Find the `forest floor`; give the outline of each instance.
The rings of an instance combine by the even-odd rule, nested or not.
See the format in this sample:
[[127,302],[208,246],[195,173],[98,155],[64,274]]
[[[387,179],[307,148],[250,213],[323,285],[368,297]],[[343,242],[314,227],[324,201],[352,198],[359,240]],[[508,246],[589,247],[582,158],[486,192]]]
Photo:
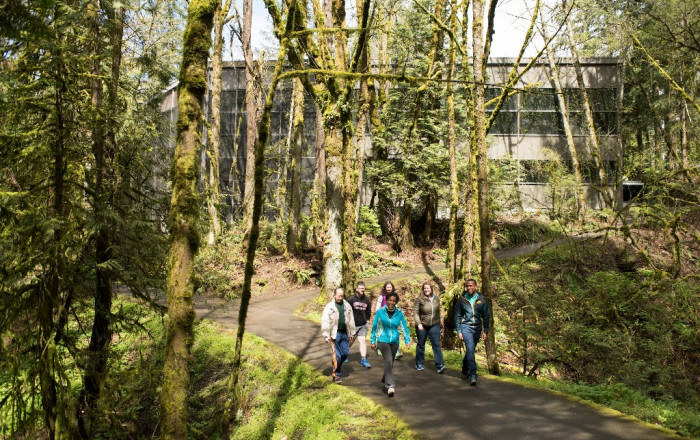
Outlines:
[[[458,370],[450,369],[447,374],[438,375],[431,366],[420,372],[413,368],[414,360],[409,353],[394,365],[397,382],[397,395],[389,399],[382,389],[380,358],[371,354],[369,360],[375,366],[367,370],[359,366],[359,356],[355,347],[348,363],[343,369],[343,384],[393,411],[424,439],[475,439],[480,438],[503,439],[529,438],[552,439],[651,439],[672,437],[670,431],[657,429],[615,411],[598,409],[562,395],[514,384],[489,375],[481,375],[478,387],[471,387],[462,379]],[[318,288],[286,290],[278,294],[256,297],[251,300],[246,326],[247,330],[284,348],[325,375],[330,375],[330,357],[329,346],[323,342],[318,325],[295,315],[295,309],[319,296]],[[208,296],[196,295],[196,309],[199,317],[213,320],[232,330],[237,324],[237,302]],[[445,267],[425,258],[418,267],[406,267],[401,273],[390,273],[367,278],[364,282],[373,285],[389,280],[424,275],[429,278]],[[537,244],[494,253],[498,260],[535,251]]]

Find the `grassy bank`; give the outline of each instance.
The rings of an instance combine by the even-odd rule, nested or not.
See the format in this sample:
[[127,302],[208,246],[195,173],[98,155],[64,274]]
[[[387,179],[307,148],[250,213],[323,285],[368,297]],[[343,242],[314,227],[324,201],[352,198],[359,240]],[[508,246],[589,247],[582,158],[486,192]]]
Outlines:
[[[353,439],[361,431],[363,439],[416,439],[407,426],[392,413],[350,390],[334,384],[283,350],[252,335],[245,338],[240,387],[236,397],[238,408],[227,415],[228,387],[235,341],[233,334],[208,321],[197,323],[191,368],[192,380],[189,404],[190,418],[190,439],[280,439],[286,436],[291,439]],[[160,317],[152,316],[143,323],[142,331],[120,336],[114,348],[116,356],[114,360],[111,385],[106,397],[110,410],[103,413],[102,436],[106,438],[157,438],[158,428],[160,368],[163,352],[163,322]]]
[[[638,262],[631,273],[627,256],[611,241],[592,240],[584,243],[571,243],[542,250],[538,254],[502,262],[504,273],[496,273],[495,294],[496,335],[503,374],[501,378],[521,385],[560,392],[622,413],[692,438],[700,438],[700,410],[692,381],[694,362],[677,363],[680,355],[689,360],[694,356],[692,348],[697,342],[696,316],[698,289],[686,279],[659,278]],[[412,336],[416,340],[411,320],[412,305],[422,282],[429,281],[442,289],[444,273],[393,280],[401,296],[399,305],[407,315]],[[442,345],[446,363],[455,370],[461,367],[462,354],[457,350],[444,350],[450,343],[448,338]],[[320,322],[320,306],[316,302],[300,310],[308,318]],[[481,371],[485,371],[484,346],[479,343],[478,354]],[[375,298],[382,285],[368,285],[368,290]],[[522,374],[523,368],[529,373],[538,361],[538,366],[530,378]],[[430,348],[426,346],[427,358],[433,357]]]

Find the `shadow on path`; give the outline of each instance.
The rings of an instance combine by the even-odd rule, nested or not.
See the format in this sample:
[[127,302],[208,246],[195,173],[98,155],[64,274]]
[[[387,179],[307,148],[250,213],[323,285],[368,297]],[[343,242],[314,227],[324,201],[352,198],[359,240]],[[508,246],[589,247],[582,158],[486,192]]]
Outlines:
[[[381,386],[381,358],[369,349],[369,360],[375,367],[368,369],[360,368],[357,347],[351,353],[350,362],[343,366],[343,384],[394,411],[424,439],[476,440],[519,439],[583,440],[614,439],[647,440],[671,437],[661,431],[652,429],[623,417],[607,415],[587,406],[542,390],[531,389],[486,377],[480,377],[478,387],[469,387],[456,369],[439,376],[431,365],[421,372],[414,370],[414,358],[408,354],[395,363],[396,393],[395,398],[387,398]],[[287,370],[282,389],[273,406],[266,428],[271,435],[284,404],[290,398],[290,390],[300,362],[306,362],[325,375],[330,373],[330,352],[321,335],[319,325],[295,316],[294,311],[302,304],[316,297],[320,290],[314,289],[290,293],[275,297],[253,298],[250,304],[246,330],[286,349],[299,358]],[[197,296],[195,300],[198,316],[214,320],[231,329],[236,328],[237,314],[237,301],[229,302]],[[365,280],[366,283],[379,283],[387,279],[396,279],[423,273],[435,277],[436,266],[431,269],[424,258],[424,269],[386,275]],[[528,252],[510,250],[499,254],[501,259]]]

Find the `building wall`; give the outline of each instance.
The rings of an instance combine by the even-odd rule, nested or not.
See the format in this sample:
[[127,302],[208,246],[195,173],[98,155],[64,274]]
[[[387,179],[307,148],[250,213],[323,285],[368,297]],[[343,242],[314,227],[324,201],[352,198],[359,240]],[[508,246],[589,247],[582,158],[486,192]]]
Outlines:
[[[566,164],[570,160],[562,123],[550,77],[549,67],[540,62],[523,76],[517,85],[521,92],[508,98],[489,133],[489,158],[498,161],[515,161],[518,165],[515,179],[521,194],[522,208],[527,210],[548,209],[551,205],[551,187],[537,175],[544,161],[558,160]],[[225,63],[223,77],[220,165],[221,175],[221,191],[232,217],[242,198],[246,153],[245,75],[243,62]],[[602,156],[612,176],[619,167],[616,161],[619,144],[617,129],[618,108],[617,104],[621,81],[619,62],[614,59],[583,59],[582,64],[585,84],[588,89],[599,134]],[[267,158],[267,194],[274,194],[279,181],[290,182],[282,174],[281,164],[287,151],[285,142],[290,123],[291,81],[283,81],[278,89],[271,118],[271,135]],[[568,59],[559,59],[560,75],[570,113],[577,148],[586,168],[590,168],[590,156],[580,97],[573,64]],[[308,194],[313,181],[316,108],[308,95],[305,107],[305,129],[302,166],[303,193]],[[490,84],[500,84],[506,79],[513,63],[512,59],[491,59],[486,67]],[[161,107],[165,118],[174,123],[177,118],[176,86],[172,86],[166,92]],[[201,185],[207,173],[208,158],[204,150],[201,155]],[[590,205],[595,208],[601,206],[594,190],[589,186],[587,190]],[[363,203],[368,204],[373,190],[366,184],[362,191]],[[494,86],[486,90],[487,100],[500,94],[501,88]],[[371,140],[364,150],[371,156]],[[519,67],[523,67],[530,60],[524,60]],[[205,108],[209,117],[208,98]],[[304,203],[308,208],[308,197]]]

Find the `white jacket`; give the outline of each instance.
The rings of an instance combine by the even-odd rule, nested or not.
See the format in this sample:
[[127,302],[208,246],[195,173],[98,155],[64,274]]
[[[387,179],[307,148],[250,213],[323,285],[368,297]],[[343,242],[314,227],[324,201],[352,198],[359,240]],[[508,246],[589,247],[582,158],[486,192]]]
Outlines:
[[[336,339],[339,319],[339,314],[335,304],[335,300],[331,300],[325,307],[323,311],[321,327],[322,335],[327,338]],[[343,300],[344,306],[345,323],[348,335],[353,337],[355,334],[355,327],[354,318],[351,305],[345,300]]]

